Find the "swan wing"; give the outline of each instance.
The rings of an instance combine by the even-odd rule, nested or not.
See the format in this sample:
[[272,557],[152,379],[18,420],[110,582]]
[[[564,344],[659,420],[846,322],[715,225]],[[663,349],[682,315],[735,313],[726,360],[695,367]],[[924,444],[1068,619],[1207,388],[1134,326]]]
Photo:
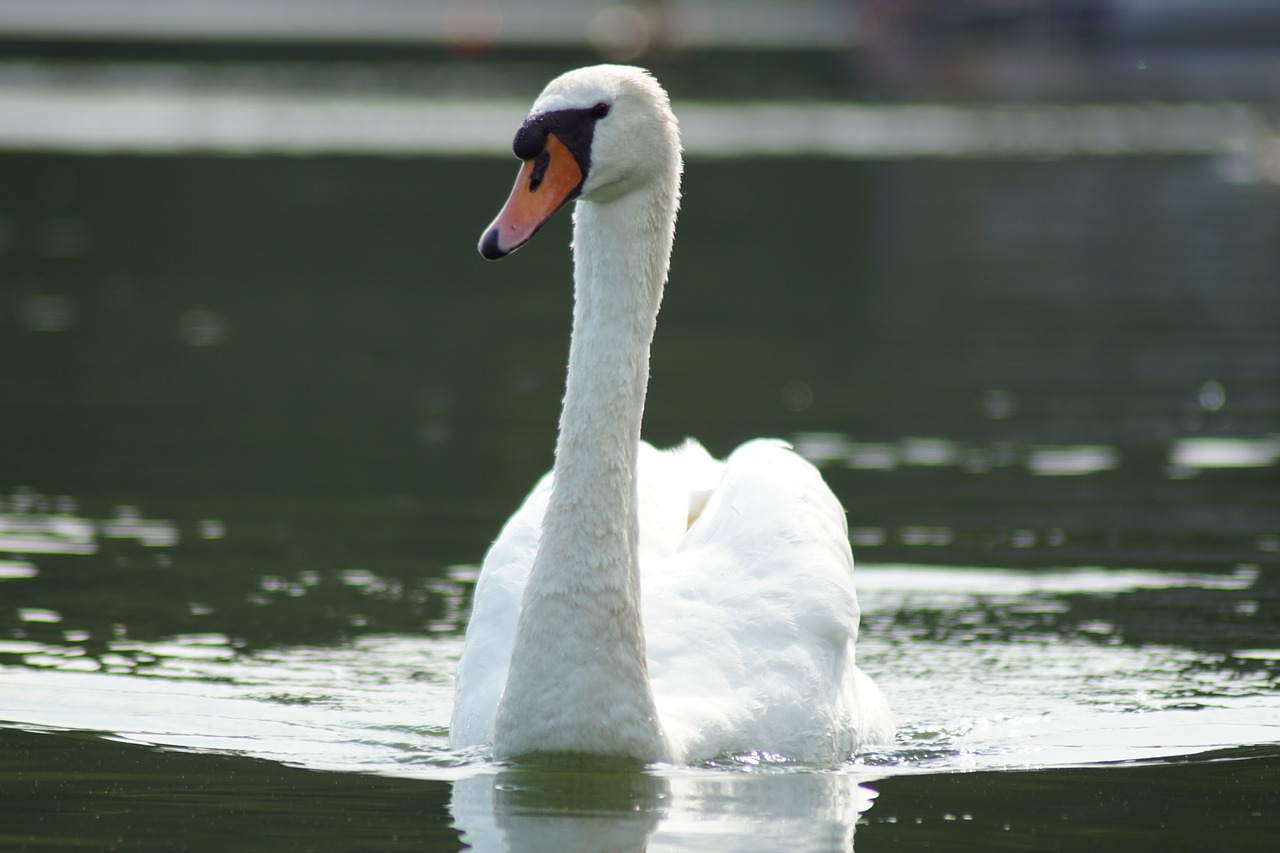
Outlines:
[[862,743],[892,740],[892,721],[880,690],[855,666],[854,651],[859,616],[844,511],[815,468],[780,441],[757,440],[743,445],[725,461],[718,484],[676,548],[667,555],[646,554],[641,566],[648,665],[658,711],[677,762],[751,751],[773,753],[810,763],[845,760]]
[[509,519],[486,554],[477,580],[464,648],[455,680],[455,696],[450,731],[451,744],[455,749],[492,743],[498,703],[505,686],[514,643],[522,594],[537,551],[542,522],[551,491],[552,477],[548,473],[537,484],[514,515]]
[[[721,464],[694,441],[668,452],[640,445],[638,490],[643,607],[649,672],[659,714],[677,762],[754,750],[814,762],[841,760],[863,743],[892,741],[893,723],[880,690],[854,664],[858,611],[843,509],[813,467],[780,442],[760,440],[745,444]],[[485,557],[476,587],[464,651],[459,665],[450,735],[455,749],[492,743],[497,706],[505,687],[523,590],[536,553],[552,481],[550,473],[539,482],[505,526]]]

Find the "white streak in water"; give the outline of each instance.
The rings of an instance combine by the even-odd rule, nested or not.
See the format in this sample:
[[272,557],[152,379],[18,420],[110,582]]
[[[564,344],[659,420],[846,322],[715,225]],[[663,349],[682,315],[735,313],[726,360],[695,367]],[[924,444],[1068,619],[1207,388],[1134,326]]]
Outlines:
[[[0,150],[38,150],[84,153],[159,153],[432,155],[510,157],[509,142],[529,106],[516,100],[465,100],[365,92],[308,92],[229,86],[140,85],[129,74],[73,81],[40,74],[0,74]],[[801,104],[677,102],[686,152],[695,157],[802,155],[859,158],[969,157],[989,158],[1225,154],[1265,135],[1265,123],[1252,107],[1232,103],[988,106],[914,105],[876,106],[834,102]]]

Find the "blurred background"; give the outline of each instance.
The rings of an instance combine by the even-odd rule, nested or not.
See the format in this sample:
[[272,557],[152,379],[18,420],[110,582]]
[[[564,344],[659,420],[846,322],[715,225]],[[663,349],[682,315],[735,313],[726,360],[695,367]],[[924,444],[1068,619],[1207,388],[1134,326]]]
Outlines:
[[[154,681],[247,691],[251,725],[308,709],[346,745],[354,728],[388,755],[358,765],[382,773],[443,752],[449,685],[477,565],[496,532],[551,461],[571,312],[569,222],[564,214],[515,257],[490,265],[474,249],[516,174],[509,142],[536,94],[558,72],[603,60],[647,65],[671,93],[686,145],[685,201],[653,358],[645,437],[664,446],[695,435],[719,456],[755,435],[785,437],[818,466],[845,505],[863,581],[863,661],[895,700],[911,749],[892,761],[946,760],[971,724],[1025,706],[1033,717],[1056,689],[1066,710],[1091,695],[1104,710],[1179,708],[1207,732],[1191,710],[1265,698],[1280,663],[1280,2],[1258,0],[696,0],[614,3],[579,0],[0,0],[0,668],[27,708],[0,717],[79,729],[132,732]],[[115,676],[124,712],[102,719],[53,679],[71,673]],[[1029,593],[972,567],[1039,573],[1084,566],[1103,572]],[[1270,740],[1263,713],[1213,743],[1221,748]],[[201,716],[159,708],[150,731],[199,732]],[[389,700],[372,689],[439,694],[394,698],[408,723],[376,733]],[[924,590],[977,577],[995,592],[928,597]],[[1098,687],[1078,661],[1130,676]],[[315,766],[309,742],[281,749],[286,761]],[[1042,684],[1025,677],[1055,653],[1064,660]],[[1146,670],[1115,653],[1168,651]],[[947,696],[990,702],[996,713],[942,705]],[[1126,716],[1120,743],[1149,736]],[[418,821],[417,788],[405,795],[406,822]],[[914,685],[952,684],[925,697]]]

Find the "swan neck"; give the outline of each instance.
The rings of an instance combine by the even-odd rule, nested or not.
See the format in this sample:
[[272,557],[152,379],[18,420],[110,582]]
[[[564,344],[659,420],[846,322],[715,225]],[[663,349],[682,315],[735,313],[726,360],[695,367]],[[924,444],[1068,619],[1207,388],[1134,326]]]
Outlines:
[[570,480],[577,489],[608,489],[618,501],[633,491],[635,462],[647,389],[650,349],[667,268],[654,257],[662,246],[656,235],[636,235],[634,228],[625,228],[631,217],[619,217],[616,204],[605,205],[581,202],[575,217],[575,303],[567,379],[556,454],[557,477]]
[[659,725],[648,678],[640,603],[636,469],[651,344],[666,276],[674,222],[674,202],[668,198],[666,211],[653,212],[665,200],[639,193],[610,202],[579,201],[574,217],[575,301],[567,380],[557,445],[553,484],[538,549],[522,599],[515,648],[495,731],[495,749],[500,758],[533,752],[582,752],[630,756],[647,761],[667,760],[669,750]]
[[653,227],[660,219],[647,210],[664,201],[642,195],[608,203],[580,202],[574,214],[575,302],[566,387],[556,451],[555,487],[543,534],[548,535],[567,518],[577,523],[563,525],[574,557],[568,561],[577,572],[593,571],[590,556],[604,557],[608,566],[638,595],[636,480],[636,462],[648,381],[650,351],[667,272],[672,229]]

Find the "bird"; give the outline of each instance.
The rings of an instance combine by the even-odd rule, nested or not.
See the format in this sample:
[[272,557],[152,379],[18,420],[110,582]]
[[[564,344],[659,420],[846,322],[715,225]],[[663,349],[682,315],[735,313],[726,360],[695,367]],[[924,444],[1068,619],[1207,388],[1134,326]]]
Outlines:
[[666,92],[648,70],[622,65],[599,65],[565,72],[548,84],[517,131],[511,148],[521,164],[509,199],[478,242],[482,257],[497,261],[521,247],[562,207],[573,203],[574,308],[565,386],[552,471],[540,480],[491,545],[479,571],[456,679],[449,738],[453,749],[487,748],[498,761],[534,760],[541,756],[597,756],[679,766],[744,755],[827,766],[846,761],[861,748],[893,743],[894,719],[882,691],[854,662],[859,616],[845,511],[815,467],[778,439],[748,440],[721,462],[694,440],[662,451],[640,439],[652,339],[669,269],[683,170],[679,127]]

